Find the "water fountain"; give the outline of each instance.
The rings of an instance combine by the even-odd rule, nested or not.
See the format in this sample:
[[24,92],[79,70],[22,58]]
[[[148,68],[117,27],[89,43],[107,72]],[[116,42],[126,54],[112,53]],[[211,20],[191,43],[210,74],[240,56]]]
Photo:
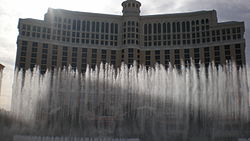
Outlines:
[[13,88],[12,113],[9,117],[11,123],[4,126],[8,127],[10,136],[19,134],[16,138],[24,135],[36,138],[43,136],[57,136],[59,140],[63,140],[63,137],[77,137],[81,140],[100,139],[98,140],[111,138],[115,140],[130,139],[140,139],[140,141],[177,140],[222,140],[242,138],[246,138],[250,135],[249,124],[249,92],[250,76],[250,69],[246,68],[237,69],[233,64],[226,67],[215,67],[212,65],[208,68],[202,67],[198,70],[193,66],[179,70],[170,67],[166,70],[162,65],[157,65],[153,68],[148,69],[142,66],[129,68],[125,65],[116,70],[108,65],[101,65],[93,69],[88,68],[85,74],[80,74],[69,69],[61,71],[49,71],[40,76],[39,70],[23,72],[16,72]]
[[0,63],[0,97],[1,95],[1,87],[2,83],[3,71],[3,67]]

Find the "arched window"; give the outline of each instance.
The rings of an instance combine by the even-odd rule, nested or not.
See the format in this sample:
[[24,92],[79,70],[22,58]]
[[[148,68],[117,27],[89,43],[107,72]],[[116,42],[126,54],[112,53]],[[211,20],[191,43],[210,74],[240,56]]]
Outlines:
[[199,25],[199,20],[196,20],[196,25]]
[[172,30],[175,34],[176,30],[176,23],[174,21],[172,24]]
[[201,24],[205,24],[205,20],[203,18],[201,21]]
[[148,33],[151,34],[152,34],[152,24],[149,24],[148,27]]
[[170,33],[171,31],[171,24],[169,23],[167,23],[167,33]]
[[163,23],[163,33],[166,33],[166,23]]
[[105,23],[105,29],[106,33],[109,33],[109,23]]
[[148,34],[148,28],[147,24],[144,24],[144,34]]
[[94,21],[93,20],[91,24],[92,30],[90,31],[95,32],[96,28],[95,30],[96,26]]
[[209,24],[209,19],[206,19],[206,24]]
[[114,25],[115,24],[111,23],[111,33],[114,33]]
[[87,21],[87,32],[91,31],[90,30],[90,21]]
[[161,33],[161,23],[158,23],[158,33]]
[[118,34],[118,24],[115,24],[115,33]]
[[186,27],[185,22],[182,22],[182,32],[186,32]]
[[155,22],[153,25],[153,31],[155,35],[157,32],[157,24]]
[[177,32],[180,32],[180,22],[177,22]]
[[195,25],[195,21],[192,21],[192,26]]
[[190,32],[190,22],[188,20],[186,23],[187,28],[187,32]]

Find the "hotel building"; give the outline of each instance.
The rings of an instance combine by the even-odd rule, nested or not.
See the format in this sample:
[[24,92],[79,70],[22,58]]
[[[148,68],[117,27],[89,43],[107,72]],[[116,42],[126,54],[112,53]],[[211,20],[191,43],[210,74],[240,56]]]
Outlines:
[[82,12],[71,11],[60,9],[55,9],[49,8],[43,20],[31,19],[20,19],[18,24],[19,34],[17,41],[17,46],[16,67],[27,70],[38,65],[43,73],[47,69],[63,68],[70,65],[73,69],[77,69],[84,72],[88,63],[92,67],[102,63],[109,63],[117,67],[124,63],[130,65],[135,61],[146,66],[153,66],[157,63],[168,67],[169,63],[178,68],[182,64],[189,65],[192,59],[198,68],[201,63],[207,65],[212,62],[216,65],[222,65],[229,61],[235,62],[239,67],[245,64],[245,55],[244,22],[238,22],[234,21],[218,23],[217,15],[215,10],[173,14],[151,15],[140,15],[140,11],[141,3],[135,0],[127,0],[122,3],[123,11],[123,15],[112,15]]
[[215,10],[173,14],[151,15],[140,15],[140,11],[141,3],[135,0],[127,0],[122,3],[123,11],[123,15],[111,15],[94,13],[80,12],[49,8],[43,20],[31,19],[20,19],[18,24],[19,34],[17,41],[16,68],[27,70],[39,66],[43,74],[47,70],[59,69],[70,66],[84,73],[88,65],[93,68],[101,63],[109,63],[116,67],[121,66],[122,62],[128,65],[132,65],[135,61],[140,64],[151,67],[157,63],[163,65],[167,68],[169,64],[179,69],[182,65],[189,66],[192,60],[197,68],[202,64],[206,66],[213,62],[216,65],[225,65],[227,61],[232,61],[239,67],[245,65],[245,44],[244,33],[245,31],[244,22],[238,22],[234,21],[218,23],[217,15]]

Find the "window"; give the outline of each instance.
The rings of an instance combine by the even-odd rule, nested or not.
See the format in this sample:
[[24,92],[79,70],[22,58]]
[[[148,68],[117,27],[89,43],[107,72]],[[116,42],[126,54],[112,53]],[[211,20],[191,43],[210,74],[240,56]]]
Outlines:
[[[31,57],[35,57],[33,58],[37,57],[37,53],[32,53]],[[24,56],[26,55],[21,55]],[[22,51],[22,53],[23,53],[23,52]]]
[[184,52],[185,54],[190,52],[189,49],[184,49]]
[[161,25],[162,24],[158,23],[158,33],[161,33]]
[[148,30],[147,24],[144,24],[144,34],[145,34],[149,33],[147,32]]
[[194,53],[198,53],[199,55],[199,51],[200,49],[199,48],[195,48],[194,51]]
[[97,58],[97,54],[94,54],[92,51],[92,58],[95,59]]
[[73,20],[73,30],[76,30],[76,20]]
[[25,46],[27,46],[28,42],[26,41],[22,41],[22,45]]
[[209,47],[205,47],[204,50],[205,52],[209,52]]
[[77,53],[75,52],[73,52],[72,55],[72,57],[77,57]]
[[187,32],[190,32],[190,22],[188,21],[186,22]]
[[230,45],[226,45],[224,46],[225,50],[226,50],[230,49]]
[[199,25],[199,20],[196,20],[196,25]]
[[180,32],[180,24],[181,23],[177,22],[177,32]]
[[150,55],[152,53],[150,51],[146,51],[146,55]]
[[107,50],[102,50],[102,54],[107,54]]
[[81,21],[79,20],[77,20],[77,31],[80,31],[81,23]]
[[111,32],[113,35],[114,31],[114,25],[115,24],[111,23]]
[[20,68],[25,68],[25,63],[20,63],[19,67],[20,65]]
[[180,52],[177,48],[175,51],[176,54],[179,54]]
[[172,30],[175,34],[176,30],[176,24],[174,23],[172,23]]
[[128,21],[128,26],[131,26],[131,21]]
[[241,28],[239,27],[237,27],[237,33],[240,33],[241,32]]
[[133,53],[134,49],[133,48],[129,48],[128,51],[129,53]]
[[45,65],[43,64],[47,64],[47,60],[43,60],[42,59],[41,64]]
[[87,21],[87,29],[86,29],[88,33],[90,30],[90,21]]
[[167,23],[167,33],[170,33],[171,31],[171,24],[169,23]]
[[104,24],[106,25],[105,30],[106,33],[109,33],[109,23]]
[[92,49],[92,53],[97,53],[97,49]]
[[104,33],[105,24],[102,22],[101,27],[101,32]]
[[114,55],[116,54],[116,51],[115,50],[111,50],[111,54]]
[[148,31],[150,35],[152,32],[152,24],[149,24],[148,27]]
[[99,25],[100,27],[100,23],[98,22],[96,22],[96,32],[99,32],[100,30]]
[[160,55],[160,50],[156,50],[155,53],[155,55]]
[[230,50],[226,50],[225,53],[225,55],[230,55]]
[[116,59],[116,56],[111,56],[111,59],[114,60]]
[[21,62],[25,62],[26,60],[26,58],[25,57],[21,57],[20,60]]
[[163,23],[163,33],[166,33],[167,30],[166,23]]
[[165,50],[165,54],[170,54],[170,50]]
[[115,34],[118,34],[118,24],[115,24]]
[[32,48],[32,52],[37,52],[37,48]]
[[96,26],[94,21],[93,21],[91,26],[92,28],[92,32],[95,32],[96,30]]
[[157,32],[157,24],[155,22],[153,25],[153,31],[155,35]]
[[206,24],[209,24],[209,19],[206,19]]
[[182,32],[186,32],[186,29],[185,22],[182,22]]
[[151,56],[146,56],[146,60],[150,60]]

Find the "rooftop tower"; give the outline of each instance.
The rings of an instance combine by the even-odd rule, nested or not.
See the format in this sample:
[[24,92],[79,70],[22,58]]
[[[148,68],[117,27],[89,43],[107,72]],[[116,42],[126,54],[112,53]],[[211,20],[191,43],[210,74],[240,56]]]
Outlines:
[[141,3],[135,0],[127,0],[122,3],[123,9],[123,16],[138,16],[140,15],[140,11]]

